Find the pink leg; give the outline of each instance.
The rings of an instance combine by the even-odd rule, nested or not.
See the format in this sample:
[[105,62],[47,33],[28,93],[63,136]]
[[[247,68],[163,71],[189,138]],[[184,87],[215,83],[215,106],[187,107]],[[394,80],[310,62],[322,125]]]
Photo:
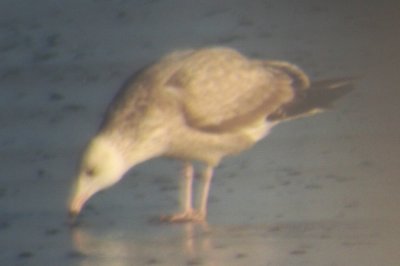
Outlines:
[[199,208],[196,210],[193,209],[192,204],[192,196],[193,176],[194,172],[193,169],[193,165],[189,163],[185,163],[183,172],[184,180],[182,188],[182,194],[181,199],[182,207],[183,211],[180,213],[161,217],[161,221],[174,222],[204,222],[206,218],[207,212],[207,201],[209,193],[211,181],[213,174],[213,167],[207,166],[204,171],[202,177],[202,181],[200,193],[200,197]]
[[183,184],[181,190],[182,191],[181,202],[182,208],[184,213],[188,213],[193,211],[192,203],[192,199],[193,179],[194,172],[193,165],[190,163],[185,163],[183,170]]
[[182,173],[183,180],[180,189],[181,193],[180,200],[182,211],[176,214],[161,216],[161,221],[172,222],[185,222],[192,221],[194,213],[192,202],[193,180],[194,172],[193,166],[190,162],[185,162]]
[[202,216],[205,221],[207,214],[207,207],[208,199],[211,183],[211,182],[213,175],[213,167],[209,166],[206,166],[203,173],[202,178],[202,182],[201,195],[199,209],[198,211],[200,216]]

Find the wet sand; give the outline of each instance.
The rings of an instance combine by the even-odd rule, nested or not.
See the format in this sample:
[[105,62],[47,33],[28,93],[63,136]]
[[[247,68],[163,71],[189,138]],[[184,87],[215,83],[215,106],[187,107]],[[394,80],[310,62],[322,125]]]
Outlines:
[[[0,165],[0,265],[297,265],[398,265],[400,240],[400,194],[399,159],[400,113],[399,96],[400,40],[398,32],[400,5],[395,1],[376,2],[370,1],[323,2],[312,0],[304,2],[282,1],[210,1],[206,3],[186,1],[69,1],[64,3],[45,0],[33,2],[7,0],[0,3]],[[124,80],[134,71],[165,53],[180,48],[199,47],[208,45],[226,45],[256,57],[287,60],[301,66],[313,79],[339,77],[356,77],[355,90],[337,103],[333,110],[317,116],[280,125],[264,140],[239,156],[227,158],[216,171],[210,195],[208,225],[175,224],[171,225],[154,222],[155,217],[175,211],[177,207],[179,163],[168,159],[156,159],[140,165],[129,172],[122,182],[91,199],[74,227],[67,225],[66,204],[80,151],[96,129],[106,106]]]

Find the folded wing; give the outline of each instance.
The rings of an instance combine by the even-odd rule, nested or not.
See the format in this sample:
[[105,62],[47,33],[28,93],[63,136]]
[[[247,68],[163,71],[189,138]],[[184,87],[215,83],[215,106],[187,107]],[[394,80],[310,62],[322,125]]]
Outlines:
[[[182,62],[180,66],[165,84],[172,87],[180,93],[183,112],[188,125],[204,131],[222,131],[239,129],[266,117],[277,110],[283,105],[291,101],[294,95],[294,90],[293,86],[295,79],[286,73],[287,65],[283,66],[276,62],[250,60],[231,49],[215,48],[216,49],[199,50],[188,55]],[[294,68],[294,66],[286,64]]]

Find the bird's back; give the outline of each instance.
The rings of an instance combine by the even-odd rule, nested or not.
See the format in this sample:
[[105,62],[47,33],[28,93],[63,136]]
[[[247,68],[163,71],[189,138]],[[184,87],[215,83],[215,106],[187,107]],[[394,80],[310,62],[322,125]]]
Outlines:
[[[120,126],[122,121],[141,119],[146,111],[161,100],[177,101],[187,124],[198,129],[211,131],[230,130],[244,126],[248,123],[259,119],[274,111],[278,106],[292,98],[291,80],[279,70],[270,69],[266,71],[261,62],[249,59],[232,49],[218,47],[177,52],[168,55],[152,65],[143,69],[128,80],[113,101],[108,111],[103,125],[115,120],[121,121],[113,124]],[[175,104],[174,108],[178,108]]]
[[[290,118],[309,113],[318,108],[321,99],[327,103],[337,98],[323,88],[315,89],[310,90],[310,82],[307,76],[300,68],[287,62],[275,61],[265,61],[250,59],[232,49],[219,47],[194,50],[178,51],[165,56],[155,63],[145,68],[131,78],[117,95],[109,108],[102,128],[116,128],[122,132],[130,132],[130,137],[140,128],[146,134],[149,128],[141,125],[150,124],[155,128],[170,124],[174,121],[180,121],[174,125],[176,131],[185,126],[195,131],[222,136],[244,132],[256,141],[264,135],[262,127],[269,122],[275,123]],[[326,97],[313,97],[316,96],[326,95]],[[336,87],[332,91],[338,91]]]
[[208,48],[194,51],[182,59],[179,66],[165,83],[164,89],[175,90],[180,96],[182,100],[182,110],[188,125],[201,130],[213,132],[234,130],[245,126],[265,117],[267,113],[271,113],[281,104],[289,101],[293,95],[290,78],[280,70],[271,68],[267,71],[260,61],[248,59],[234,50],[226,48]]

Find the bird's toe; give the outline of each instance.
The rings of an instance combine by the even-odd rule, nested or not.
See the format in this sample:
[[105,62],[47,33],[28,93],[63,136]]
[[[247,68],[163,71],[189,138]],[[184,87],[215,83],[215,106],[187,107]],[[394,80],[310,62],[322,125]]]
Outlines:
[[175,214],[169,215],[164,215],[160,217],[160,221],[164,222],[177,223],[186,223],[188,222],[201,223],[205,222],[205,218],[206,218],[205,214],[199,211],[191,210],[192,211],[187,211]]

